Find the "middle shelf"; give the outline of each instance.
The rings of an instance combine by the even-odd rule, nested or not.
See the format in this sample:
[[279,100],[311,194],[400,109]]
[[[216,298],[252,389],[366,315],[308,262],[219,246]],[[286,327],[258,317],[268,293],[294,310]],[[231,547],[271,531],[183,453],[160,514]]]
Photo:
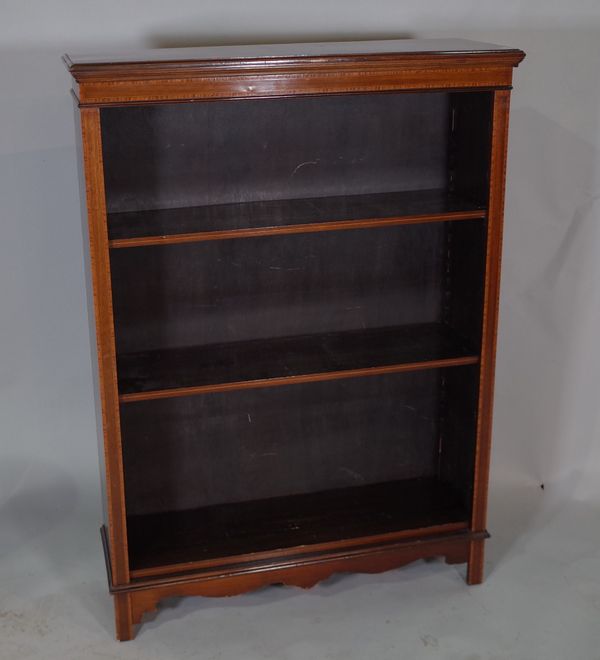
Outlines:
[[120,398],[122,403],[222,391],[269,387],[314,381],[322,381],[425,369],[474,364],[479,361],[479,355],[453,330],[441,322],[381,328],[264,339],[124,354],[118,357],[118,375]]

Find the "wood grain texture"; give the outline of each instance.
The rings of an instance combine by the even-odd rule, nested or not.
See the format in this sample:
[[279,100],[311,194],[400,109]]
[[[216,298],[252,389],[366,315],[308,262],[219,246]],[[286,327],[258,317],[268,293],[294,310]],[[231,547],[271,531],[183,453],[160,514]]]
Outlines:
[[472,89],[509,88],[512,83],[512,67],[499,66],[479,67],[467,66],[458,68],[446,67],[406,69],[392,63],[390,69],[370,71],[368,66],[361,66],[358,70],[323,72],[321,68],[314,70],[307,68],[301,73],[283,70],[267,74],[263,72],[214,76],[209,77],[169,79],[158,81],[151,79],[81,83],[77,92],[81,107],[199,100],[208,99],[272,98],[305,95],[453,89]]
[[[455,522],[387,533],[356,538],[344,539],[343,545],[345,549],[357,546],[366,546],[370,544],[387,543],[409,538],[419,537],[423,538],[457,532],[467,529],[467,522]],[[328,551],[338,551],[340,547],[340,541],[326,542],[268,551],[255,552],[238,555],[232,555],[226,559],[233,564],[242,564],[252,562],[269,562],[273,560],[281,560],[282,558]],[[217,559],[169,564],[148,568],[133,569],[131,573],[133,579],[154,579],[160,576],[176,575],[212,569],[217,571],[222,569],[223,557]]]
[[485,216],[485,211],[467,211],[465,212],[455,212],[432,215],[398,216],[386,218],[369,218],[362,220],[334,221],[328,222],[258,228],[185,233],[134,238],[113,239],[109,243],[111,248],[121,248],[142,247],[156,245],[181,244],[212,240],[222,240],[268,236],[321,232],[396,226],[432,222],[441,222],[479,219]]
[[481,584],[484,580],[485,577],[484,566],[485,539],[478,539],[470,542],[467,563],[467,572],[466,581],[469,586]]
[[[265,500],[421,477],[435,477],[439,458],[438,385],[442,374],[437,369],[368,378],[359,378],[268,389],[218,393],[122,405],[122,431],[125,437],[124,460],[127,485],[127,508],[129,516],[187,511],[234,503],[244,507],[244,503]],[[469,381],[477,377],[477,366],[453,368]],[[463,500],[465,521],[470,517],[470,497]],[[227,534],[235,538],[237,524]],[[213,511],[213,520],[218,521],[218,509]],[[325,508],[321,513],[325,520],[329,514]]]
[[[256,340],[281,339],[317,335],[316,343],[322,335],[439,322],[443,293],[440,286],[444,271],[444,227],[439,222],[390,228],[263,238],[250,238],[238,241],[213,241],[182,245],[170,245],[111,251],[111,261],[118,356],[156,351],[237,344]],[[463,227],[471,223],[481,227],[480,220],[456,222]],[[268,354],[261,359],[268,365]],[[271,376],[288,375],[282,371]]]
[[275,235],[383,227],[431,222],[444,222],[486,218],[485,209],[469,200],[450,195],[443,190],[422,190],[392,193],[253,202],[119,213],[108,213],[110,248],[122,248]]
[[301,545],[308,549],[324,544],[339,545],[340,541],[419,529],[424,530],[458,522],[460,528],[466,527],[467,512],[461,497],[455,490],[432,477],[378,483],[243,502],[221,504],[189,510],[129,517],[132,568],[150,573],[173,572],[172,565],[192,563],[198,566],[224,564],[224,558],[233,563],[230,557],[247,555],[254,563],[268,555],[281,556],[297,554]]
[[123,403],[128,403],[198,395],[208,393],[235,391],[245,389],[258,389],[316,382],[322,382],[350,378],[377,376],[429,369],[437,369],[475,364],[480,360],[477,356],[467,356],[463,357],[428,361],[427,362],[395,364],[384,366],[328,372],[258,380],[185,387],[120,395],[119,400]]
[[[375,210],[395,201],[403,207],[405,198],[394,193],[407,191],[407,206],[420,199],[420,191],[445,188],[449,95],[441,92],[414,94],[355,95],[327,95],[281,99],[247,99],[234,103],[228,101],[107,108],[101,110],[107,205],[112,226],[113,213],[151,211],[153,219],[164,218],[168,209],[197,208],[187,219],[212,222],[222,229],[266,216],[276,224],[290,222],[281,216],[327,213],[364,213],[370,200]],[[183,210],[175,222],[183,222]],[[367,195],[366,204],[361,202],[362,193]]]
[[[135,625],[165,597],[192,595],[227,596],[277,583],[308,588],[338,572],[378,573],[423,558],[442,555],[448,563],[468,563],[467,583],[482,582],[489,469],[509,101],[513,70],[525,56],[520,50],[484,44],[399,42],[220,49],[111,58],[66,58],[81,111],[81,143],[85,178],[106,481],[107,521],[101,532],[119,640],[132,639]],[[365,416],[381,414],[370,430],[392,427],[371,440],[388,453],[397,428],[402,445],[395,453],[396,473],[388,474],[376,456],[363,493],[384,489],[355,502],[358,513],[352,516],[353,494],[324,496],[317,483],[334,490],[336,476],[303,473],[320,462],[331,472],[366,454],[364,425],[352,439],[344,426],[314,425],[314,410],[292,428],[309,445],[308,429],[325,429],[328,440],[296,462],[281,420],[304,401],[302,391],[330,387],[334,393],[322,404],[339,413],[339,392],[354,393]],[[361,346],[325,346],[323,352],[295,343],[282,371],[270,370],[257,357],[252,373],[251,342],[312,335],[312,340],[361,328],[367,332],[414,323],[444,325],[465,340],[471,350],[389,359],[358,359]],[[266,438],[293,468],[274,479],[267,494],[252,485],[245,499],[223,492],[231,471],[216,447],[250,410],[233,408],[242,401],[253,407],[278,394],[284,406],[269,409]],[[347,215],[339,197],[428,189],[471,200],[472,207]],[[433,498],[417,492],[412,522],[395,505],[394,484],[407,488],[411,479],[431,480],[453,496]],[[291,176],[304,154],[330,139],[324,150],[330,168]],[[224,377],[197,377],[204,358],[197,351],[225,345],[220,357]],[[224,488],[187,487],[197,474],[198,457],[206,460]],[[257,442],[251,437],[247,464],[236,466],[251,485],[256,464],[266,479],[270,457],[256,461]],[[408,383],[388,388],[386,406],[375,405],[370,375]],[[174,489],[144,490],[155,465],[161,464]],[[261,153],[273,126],[285,128],[261,160],[244,160],[245,153]],[[313,203],[317,215],[303,219],[303,207],[286,202],[338,196],[338,200]],[[171,356],[164,359],[135,360],[130,383],[120,370],[129,358],[146,354]],[[219,148],[231,125],[238,127],[241,147]],[[378,112],[356,110],[369,94]],[[402,402],[401,415],[388,414],[394,396]],[[316,109],[311,125],[303,123],[308,106]],[[218,413],[204,419],[199,440],[197,418],[211,411]],[[355,441],[353,455],[338,440]],[[387,133],[379,116],[394,118]],[[126,502],[133,533],[128,544]],[[347,177],[346,162],[359,163]],[[263,389],[294,382],[299,387]],[[190,474],[178,471],[183,458]],[[175,491],[183,484],[189,500]],[[299,487],[285,491],[285,479]],[[370,118],[357,129],[356,117]],[[354,148],[342,152],[352,135]]]
[[98,451],[102,517],[103,525],[108,525],[107,484],[107,468],[105,460],[105,450],[102,402],[99,379],[99,362],[97,353],[96,326],[94,315],[91,311],[95,309],[94,300],[94,291],[92,275],[91,255],[89,248],[89,228],[86,201],[87,196],[86,191],[85,169],[83,161],[83,152],[81,119],[76,100],[72,97],[74,113],[75,132],[78,166],[79,194],[83,243],[83,256],[85,279],[86,300],[88,315],[89,344],[93,351],[90,362],[92,371],[97,447]]
[[[511,85],[513,67],[518,65],[524,55],[521,51],[494,46],[464,42],[447,51],[448,43],[431,41],[427,45],[421,40],[401,40],[394,42],[366,42],[363,47],[355,44],[352,52],[348,52],[348,44],[321,44],[320,52],[313,52],[304,45],[303,54],[276,47],[267,56],[249,52],[242,57],[226,50],[197,52],[188,59],[170,60],[157,54],[141,55],[146,61],[85,61],[65,56],[65,62],[77,82],[75,90],[82,105],[98,105],[217,98],[263,97],[308,94],[430,89],[507,87]],[[387,43],[383,51],[381,43]]]
[[[130,596],[132,625],[141,623],[144,614],[156,610],[161,599],[172,597],[195,596],[221,597],[241,594],[272,584],[309,588],[337,573],[351,572],[362,573],[377,573],[393,569],[421,559],[442,557],[450,564],[464,563],[468,559],[470,544],[486,537],[488,533],[472,534],[462,531],[450,531],[429,537],[399,539],[385,543],[375,543],[368,546],[344,547],[341,543],[337,550],[333,549],[317,554],[275,559],[260,566],[243,564],[210,571],[136,579],[130,586],[110,589],[118,597],[124,594]],[[123,624],[120,635],[132,635],[134,631]]]
[[[120,593],[113,596],[114,600],[115,622],[116,636],[118,641],[128,641],[133,639],[134,634],[133,623],[139,623],[139,618],[133,619],[134,615],[133,604],[134,600],[130,593]],[[139,617],[139,608],[136,603],[135,617]]]
[[329,62],[360,61],[401,57],[416,60],[423,57],[436,57],[496,54],[500,57],[512,59],[523,57],[523,53],[517,49],[501,45],[456,38],[436,38],[432,39],[385,39],[366,41],[318,42],[212,46],[177,48],[146,49],[100,55],[73,54],[64,56],[63,60],[73,74],[93,76],[109,74],[113,76],[129,71],[131,66],[141,67],[151,75],[163,68],[169,68],[175,64],[182,67],[194,67],[199,63],[218,66],[224,61],[231,62],[244,66],[251,62],[259,62],[264,66],[284,60],[292,62],[302,60]]
[[[495,361],[497,336],[504,202],[505,178],[507,156],[510,91],[495,91],[493,109],[489,200],[488,207],[488,233],[486,255],[486,266],[480,372],[480,383],[473,491],[473,503],[471,525],[473,531],[484,530],[486,525],[492,425]],[[471,545],[469,560],[469,584],[480,583],[483,578],[484,546],[483,541]]]
[[99,111],[94,109],[81,109],[82,150],[84,166],[89,235],[89,251],[90,257],[97,345],[98,373],[104,441],[104,463],[106,467],[106,483],[109,543],[114,579],[117,584],[126,584],[129,580],[125,505],[119,410],[114,329],[107,230]]
[[368,376],[478,363],[479,357],[468,344],[449,327],[434,323],[394,327],[290,337],[174,349],[123,355],[118,360],[120,399],[122,403],[212,392],[271,387],[308,382],[320,382],[344,378]]
[[[211,561],[199,562],[195,565],[186,564],[181,571],[160,570],[156,572],[143,571],[126,585],[117,585],[113,582],[106,530],[103,526],[100,530],[109,589],[111,594],[127,594],[164,587],[170,588],[202,582],[213,582],[225,577],[235,579],[223,588],[223,592],[205,595],[235,595],[257,588],[253,586],[244,589],[247,576],[260,575],[259,586],[283,583],[270,577],[277,570],[285,571],[293,567],[309,567],[352,558],[365,559],[383,552],[408,550],[415,558],[408,561],[445,555],[447,563],[467,563],[471,544],[489,539],[488,531],[473,532],[463,523],[450,523],[429,528],[409,530],[386,534],[343,540],[306,547],[283,549],[267,553],[254,553]],[[346,571],[342,564],[329,573],[326,577],[336,572],[355,572],[350,568]],[[444,551],[431,551],[432,547],[445,547]],[[213,585],[212,590],[216,591],[220,587]],[[239,584],[234,584],[239,577]]]

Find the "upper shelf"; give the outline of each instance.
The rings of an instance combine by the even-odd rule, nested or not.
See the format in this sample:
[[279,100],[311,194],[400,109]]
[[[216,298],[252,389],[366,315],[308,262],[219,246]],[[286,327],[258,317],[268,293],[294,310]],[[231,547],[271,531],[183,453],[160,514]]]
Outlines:
[[275,200],[217,205],[108,214],[109,243],[111,248],[121,248],[282,234],[303,233],[419,223],[475,219],[486,217],[482,206],[447,193],[443,190],[414,191],[285,200]]

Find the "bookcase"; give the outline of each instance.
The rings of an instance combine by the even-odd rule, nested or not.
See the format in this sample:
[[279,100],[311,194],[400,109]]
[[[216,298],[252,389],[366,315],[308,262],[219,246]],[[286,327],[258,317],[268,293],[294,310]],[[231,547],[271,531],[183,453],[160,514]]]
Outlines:
[[490,444],[509,99],[513,69],[525,55],[520,50],[460,40],[400,40],[390,41],[159,50],[104,57],[64,56],[72,77],[79,132],[92,335],[97,351],[95,378],[105,519],[101,530],[119,640],[131,639],[134,625],[164,597],[189,595],[226,596],[275,583],[309,587],[337,572],[382,572],[422,558],[442,557],[449,563],[467,563],[467,583],[482,582]]

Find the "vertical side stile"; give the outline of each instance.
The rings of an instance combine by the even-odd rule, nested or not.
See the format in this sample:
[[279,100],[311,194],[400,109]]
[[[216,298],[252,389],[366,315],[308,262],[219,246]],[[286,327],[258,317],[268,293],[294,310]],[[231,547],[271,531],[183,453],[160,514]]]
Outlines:
[[89,241],[89,267],[95,323],[95,337],[97,353],[97,383],[102,425],[101,460],[104,464],[109,552],[114,585],[124,585],[130,581],[128,558],[123,466],[116,364],[116,355],[106,207],[100,117],[100,110],[96,108],[80,108],[81,141],[80,145],[85,179],[85,196],[87,208],[87,226]]
[[[471,527],[473,532],[484,532],[486,526],[494,387],[495,358],[496,352],[503,222],[505,178],[507,151],[510,90],[496,90],[493,99],[492,130],[490,165],[490,183],[488,201],[488,226],[481,354],[477,430]],[[483,581],[484,539],[471,541],[467,580],[470,585]]]

